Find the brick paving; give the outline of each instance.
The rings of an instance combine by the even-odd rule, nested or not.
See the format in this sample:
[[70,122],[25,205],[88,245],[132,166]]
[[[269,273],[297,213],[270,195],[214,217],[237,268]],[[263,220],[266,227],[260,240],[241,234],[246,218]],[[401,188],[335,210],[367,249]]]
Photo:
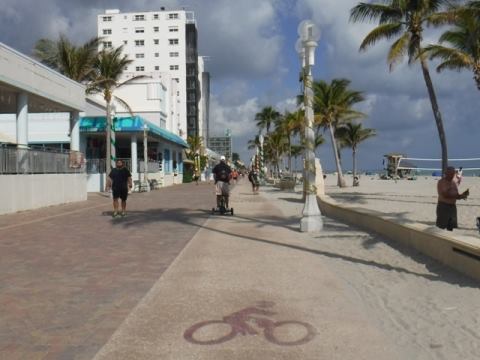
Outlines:
[[0,217],[0,359],[10,360],[23,359],[34,360],[69,359],[76,360],[91,359],[135,306],[167,268],[206,220],[214,201],[212,185],[183,184],[146,193],[132,195],[128,202],[128,216],[123,219],[111,219],[111,200],[98,194],[92,194],[86,202],[57,206]]

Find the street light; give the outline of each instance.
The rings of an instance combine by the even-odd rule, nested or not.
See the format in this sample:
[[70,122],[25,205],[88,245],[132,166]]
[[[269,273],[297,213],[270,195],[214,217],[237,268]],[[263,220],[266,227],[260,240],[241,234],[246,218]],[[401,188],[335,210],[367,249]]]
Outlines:
[[310,20],[304,20],[299,25],[298,30],[299,38],[295,46],[302,63],[302,77],[304,85],[305,130],[305,149],[304,178],[306,193],[304,207],[300,224],[300,231],[305,232],[311,232],[320,231],[323,227],[323,223],[317,201],[316,182],[313,121],[314,120],[313,105],[313,93],[312,86],[313,80],[311,68],[314,64],[315,56],[315,49],[318,45],[317,41],[320,39],[320,32],[316,25]]
[[260,134],[259,137],[260,149],[259,147],[260,167],[260,180],[262,183],[263,186],[265,181],[264,156],[264,147],[263,149],[264,143],[264,138],[263,134]]
[[145,185],[144,185],[147,191],[150,191],[150,188],[148,180],[148,140],[147,138],[148,126],[145,122],[143,126],[144,134],[143,138],[144,156],[144,181]]

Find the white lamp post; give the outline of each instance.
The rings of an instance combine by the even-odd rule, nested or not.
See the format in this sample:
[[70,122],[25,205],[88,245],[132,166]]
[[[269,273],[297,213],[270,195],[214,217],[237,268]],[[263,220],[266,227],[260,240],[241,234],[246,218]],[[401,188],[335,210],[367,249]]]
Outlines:
[[263,185],[265,180],[264,161],[264,151],[263,147],[264,143],[264,138],[263,134],[260,134],[259,137],[260,149],[259,147],[260,166],[260,170],[259,168],[260,174],[260,181],[261,181]]
[[144,131],[143,143],[144,149],[144,178],[145,188],[148,192],[150,189],[149,183],[148,180],[148,140],[147,138],[148,126],[145,122],[143,127]]
[[305,232],[313,232],[320,231],[323,227],[323,222],[317,201],[316,182],[315,156],[314,149],[314,138],[313,123],[314,119],[313,106],[313,93],[312,86],[313,80],[311,68],[314,64],[315,56],[315,48],[317,47],[320,36],[319,30],[311,20],[303,20],[298,27],[298,33],[300,37],[296,44],[296,49],[300,56],[302,61],[302,77],[304,85],[305,130],[305,165],[304,178],[306,193],[303,214],[300,224],[300,231]]

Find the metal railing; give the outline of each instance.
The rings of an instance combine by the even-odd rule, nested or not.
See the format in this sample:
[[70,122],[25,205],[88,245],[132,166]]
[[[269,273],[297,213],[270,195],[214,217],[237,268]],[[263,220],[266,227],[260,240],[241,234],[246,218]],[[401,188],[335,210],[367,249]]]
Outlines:
[[0,174],[52,174],[75,173],[81,173],[85,172],[85,164],[83,154],[75,151],[67,152],[59,152],[36,149],[0,148]]
[[[105,159],[86,159],[86,170],[88,174],[105,173],[106,171]],[[148,173],[156,173],[162,171],[162,163],[155,161],[148,161]],[[132,173],[132,163],[130,158],[118,158],[124,162],[126,168]],[[144,162],[141,160],[139,160],[137,166],[137,173],[143,173],[144,165],[143,167]]]

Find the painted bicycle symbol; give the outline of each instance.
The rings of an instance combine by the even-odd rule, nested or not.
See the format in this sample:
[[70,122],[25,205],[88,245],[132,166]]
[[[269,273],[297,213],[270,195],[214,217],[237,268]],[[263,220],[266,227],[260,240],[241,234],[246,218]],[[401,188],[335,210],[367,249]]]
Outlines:
[[277,314],[277,313],[267,309],[274,306],[276,303],[263,301],[258,303],[256,307],[248,307],[226,316],[221,320],[212,320],[200,322],[187,329],[184,334],[184,338],[191,343],[201,345],[216,345],[231,340],[238,334],[245,335],[256,335],[260,333],[251,324],[263,329],[263,333],[267,341],[275,344],[284,346],[301,345],[310,341],[316,336],[316,331],[314,327],[307,323],[293,320],[281,321],[275,321],[267,318]]

